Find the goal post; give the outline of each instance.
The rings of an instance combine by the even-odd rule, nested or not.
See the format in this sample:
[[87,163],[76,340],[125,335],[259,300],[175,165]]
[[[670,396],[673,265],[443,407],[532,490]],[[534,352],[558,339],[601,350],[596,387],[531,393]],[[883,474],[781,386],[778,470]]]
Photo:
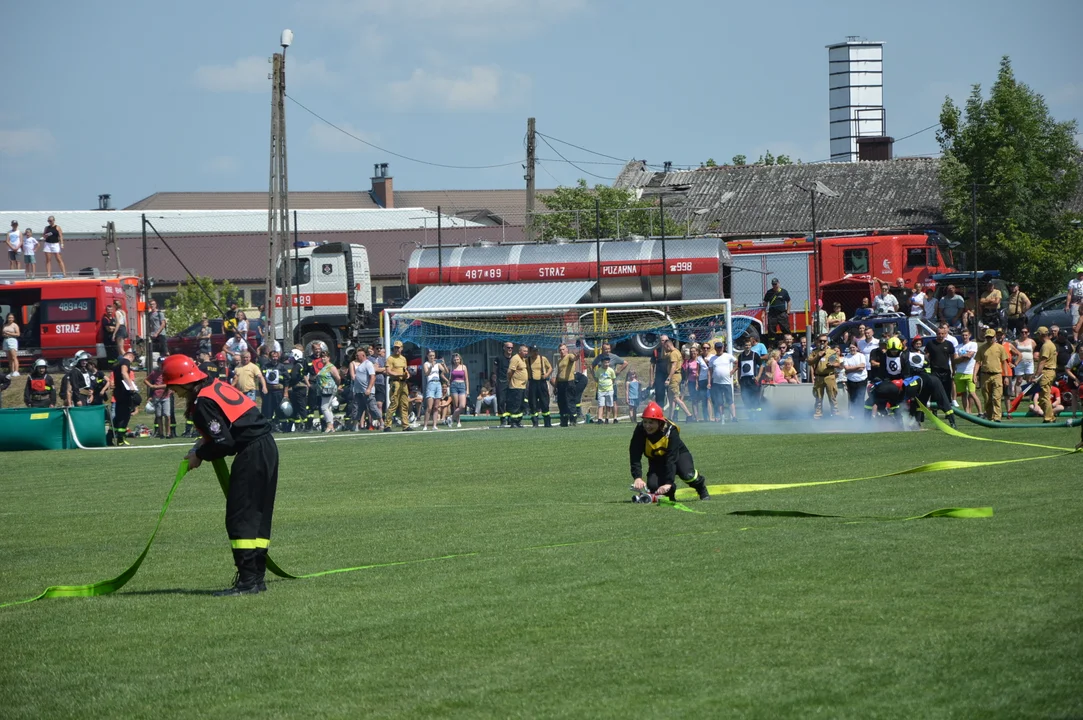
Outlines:
[[752,318],[733,314],[731,300],[722,298],[692,300],[509,305],[491,307],[461,306],[387,308],[383,312],[381,331],[387,348],[396,340],[413,343],[420,347],[440,351],[454,351],[486,340],[505,341],[554,349],[562,343],[581,345],[588,353],[600,347],[601,341],[606,340],[614,344],[629,341],[637,352],[650,351],[660,335],[665,334],[681,342],[689,342],[694,335],[697,342],[724,340],[741,336],[747,331]]

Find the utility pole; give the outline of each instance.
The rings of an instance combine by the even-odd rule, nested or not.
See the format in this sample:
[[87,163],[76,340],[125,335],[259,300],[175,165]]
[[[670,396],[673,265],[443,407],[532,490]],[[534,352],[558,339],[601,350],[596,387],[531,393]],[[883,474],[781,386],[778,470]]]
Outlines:
[[[284,344],[293,343],[293,322],[290,310],[292,303],[292,278],[293,272],[290,251],[290,221],[288,195],[288,171],[286,141],[285,97],[286,77],[286,50],[292,42],[293,34],[289,29],[282,31],[280,43],[283,52],[273,55],[270,168],[268,214],[269,259],[266,296],[268,320],[266,335],[272,340],[276,339],[278,321],[281,316]],[[276,299],[276,270],[281,266],[282,304],[278,309]]]
[[534,217],[535,209],[535,118],[529,117],[527,124],[527,156],[525,181],[526,179],[526,207],[525,238],[528,243],[535,241]]

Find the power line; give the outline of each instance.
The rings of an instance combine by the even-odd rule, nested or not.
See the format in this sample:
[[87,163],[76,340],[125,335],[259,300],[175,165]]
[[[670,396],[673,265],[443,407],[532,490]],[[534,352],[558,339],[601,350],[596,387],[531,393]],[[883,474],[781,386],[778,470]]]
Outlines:
[[548,141],[547,137],[539,133],[536,133],[550,149],[554,152],[564,161],[581,172],[603,180],[611,181],[615,178],[602,176],[584,169],[566,158]]
[[399,158],[420,164],[444,168],[474,170],[499,168],[522,164],[521,160],[497,164],[467,166],[438,163],[419,159],[400,154],[381,147],[359,137],[336,125],[307,107],[288,94],[286,96],[295,104],[322,122],[356,141],[380,151]]
[[596,155],[620,162],[622,165],[627,163],[627,160],[602,153],[565,141],[558,139],[554,137],[545,135],[539,132],[535,132],[538,136],[552,140]]
[[894,143],[897,143],[907,139],[923,133],[940,126],[939,122],[936,123],[911,134],[895,139]]

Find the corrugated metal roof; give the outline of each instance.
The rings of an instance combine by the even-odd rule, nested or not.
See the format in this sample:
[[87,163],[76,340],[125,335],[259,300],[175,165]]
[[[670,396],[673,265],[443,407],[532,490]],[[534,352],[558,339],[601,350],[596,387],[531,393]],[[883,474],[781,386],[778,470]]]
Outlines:
[[635,160],[624,167],[613,186],[647,192],[669,186],[689,185],[687,193],[666,195],[666,212],[681,224],[689,220],[693,233],[715,232],[726,236],[807,234],[811,229],[811,205],[808,193],[797,188],[820,181],[838,193],[838,197],[816,197],[816,229],[820,233],[896,228],[935,228],[944,226],[938,158],[880,161],[762,166],[721,166],[688,171],[656,172]]
[[594,287],[595,281],[577,281],[573,282],[497,284],[442,286],[431,286],[424,288],[407,303],[400,312],[407,314],[412,310],[441,308],[456,309],[461,314],[469,314],[473,311],[484,312],[492,309],[513,307],[519,309],[554,306],[569,308],[577,304]]
[[[419,207],[390,209],[361,209],[357,210],[327,209],[297,210],[297,223],[300,230],[306,232],[332,232],[423,229],[436,230],[438,213]],[[170,210],[145,212],[147,218],[160,234],[205,234],[259,232],[267,233],[267,210]],[[141,236],[143,212],[122,210],[90,211],[60,211],[54,212],[9,210],[0,212],[0,218],[6,223],[17,219],[21,228],[31,228],[38,234],[45,227],[48,217],[53,216],[67,237],[98,237],[104,234],[105,223],[113,221],[118,235]],[[482,227],[481,225],[444,213],[441,223],[444,228]]]

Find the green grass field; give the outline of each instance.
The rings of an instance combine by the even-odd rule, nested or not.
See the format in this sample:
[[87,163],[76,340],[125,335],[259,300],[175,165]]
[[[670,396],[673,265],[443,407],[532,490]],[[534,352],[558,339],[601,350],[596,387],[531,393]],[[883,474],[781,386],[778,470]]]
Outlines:
[[[1080,541],[1083,455],[789,490],[717,495],[708,503],[687,502],[698,514],[628,503],[627,424],[569,429],[419,433],[283,441],[272,556],[293,573],[398,561],[418,561],[298,581],[272,580],[265,595],[217,599],[207,593],[232,581],[222,496],[209,466],[185,478],[140,574],[116,595],[50,600],[0,609],[0,716],[7,718],[73,717],[647,717],[948,717],[1059,718],[1083,716],[1083,548]],[[184,451],[177,449],[5,454],[0,461],[0,603],[30,597],[48,585],[86,583],[114,576],[129,565],[146,541]],[[683,432],[710,483],[782,483],[866,476],[938,460],[998,460],[1049,455],[1047,449],[954,439],[938,432],[756,435],[689,426]],[[780,509],[852,516],[911,516],[950,506],[993,506],[994,518],[851,522],[843,519],[735,516],[733,510]],[[970,427],[973,435],[1073,447],[1079,430],[991,431]]]

